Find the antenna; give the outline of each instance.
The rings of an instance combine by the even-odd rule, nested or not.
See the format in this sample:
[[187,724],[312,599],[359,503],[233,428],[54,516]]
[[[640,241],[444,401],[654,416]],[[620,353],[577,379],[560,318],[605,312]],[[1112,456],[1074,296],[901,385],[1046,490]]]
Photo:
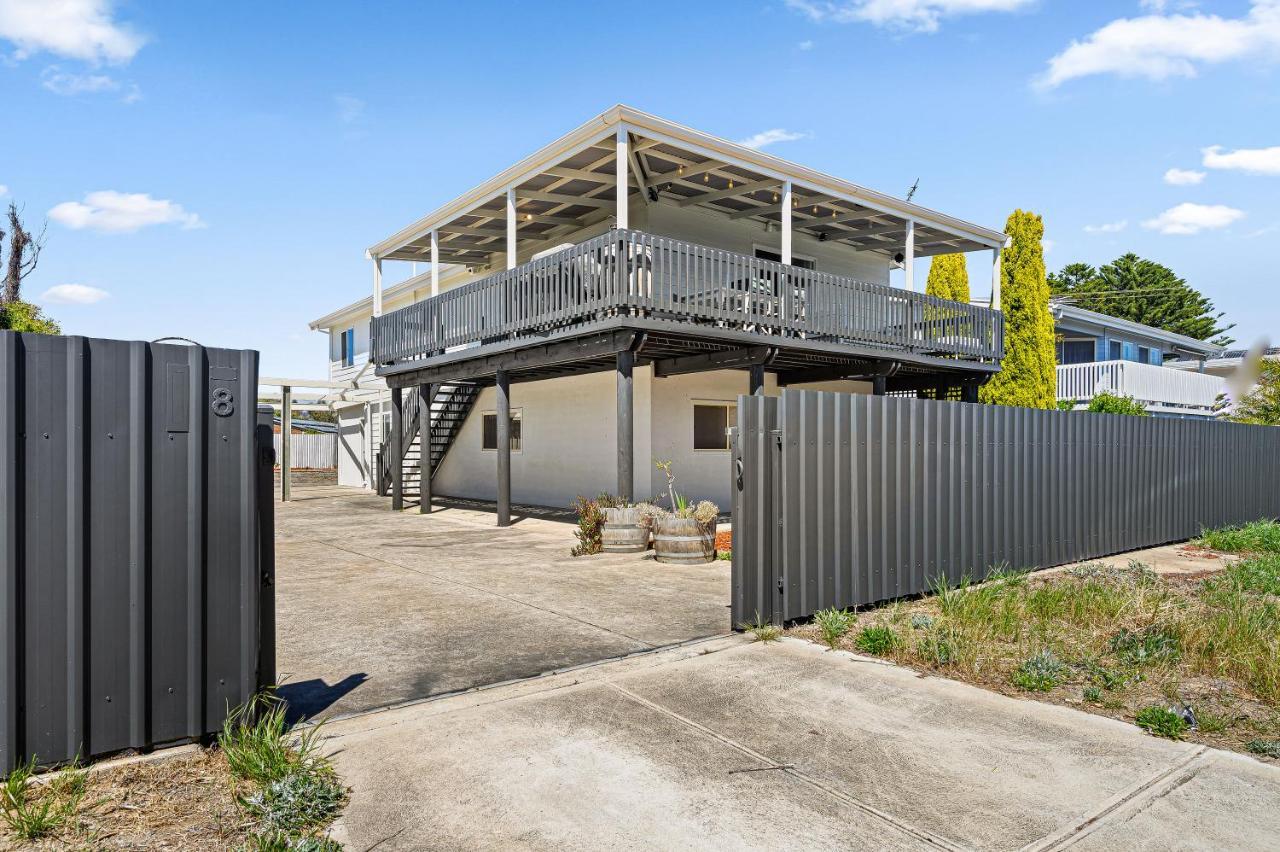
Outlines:
[[918,188],[919,184],[919,179],[918,177],[910,188],[906,196],[906,201],[911,201]]

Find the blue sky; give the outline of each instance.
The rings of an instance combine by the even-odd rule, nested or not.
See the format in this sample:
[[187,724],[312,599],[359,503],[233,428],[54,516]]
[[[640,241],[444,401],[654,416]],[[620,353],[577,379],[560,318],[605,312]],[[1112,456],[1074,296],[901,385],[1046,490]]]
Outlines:
[[94,0],[0,0],[0,82],[9,119],[0,141],[0,184],[33,223],[50,218],[46,254],[23,290],[74,334],[141,339],[177,334],[211,345],[259,348],[264,374],[319,376],[325,371],[325,340],[306,323],[367,293],[371,274],[362,250],[616,102],[625,103],[734,140],[777,128],[796,138],[769,145],[769,152],[901,196],[918,177],[917,202],[996,228],[1016,206],[1045,216],[1050,269],[1078,260],[1101,264],[1129,250],[1169,265],[1225,309],[1239,340],[1280,339],[1277,252],[1280,239],[1280,0],[1190,3],[1023,0],[772,0],[633,4],[616,10],[594,3],[161,3]]

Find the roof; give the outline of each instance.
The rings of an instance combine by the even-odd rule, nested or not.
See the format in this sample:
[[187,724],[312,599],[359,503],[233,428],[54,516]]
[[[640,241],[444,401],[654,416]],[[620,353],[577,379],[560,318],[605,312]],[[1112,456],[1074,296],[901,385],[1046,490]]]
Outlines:
[[1056,320],[1068,319],[1105,328],[1115,329],[1167,343],[1171,348],[1204,355],[1212,355],[1222,351],[1223,347],[1212,343],[1162,329],[1092,311],[1064,302],[1053,300],[1049,306]]
[[[821,228],[827,238],[868,241],[867,248],[886,248],[907,218],[917,223],[917,245],[942,234],[965,244],[945,246],[945,252],[1004,246],[1006,238],[1002,232],[974,224],[619,104],[368,249],[370,257],[406,260],[426,260],[430,231],[454,224],[451,234],[481,240],[476,255],[503,249],[503,232],[482,227],[492,220],[505,218],[505,191],[515,187],[521,204],[520,227],[528,240],[552,239],[558,226],[579,224],[593,211],[615,207],[614,138],[621,129],[632,137],[629,168],[635,183],[628,191],[665,195],[679,205],[704,202],[733,217],[748,216],[778,220],[777,184],[788,179],[793,184],[799,215],[793,220],[793,228]],[[870,228],[858,226],[882,216],[898,219]],[[453,260],[466,263],[467,249],[460,249]],[[469,244],[465,241],[450,241],[449,250]]]

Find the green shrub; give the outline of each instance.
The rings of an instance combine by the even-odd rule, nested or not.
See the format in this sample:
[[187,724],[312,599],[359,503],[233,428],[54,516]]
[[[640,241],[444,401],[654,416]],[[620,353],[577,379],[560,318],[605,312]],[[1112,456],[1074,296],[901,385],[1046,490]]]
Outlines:
[[602,531],[605,521],[604,508],[616,506],[617,500],[609,495],[603,493],[592,500],[579,495],[570,506],[578,515],[578,527],[574,534],[579,543],[570,550],[573,557],[602,553]]
[[1135,721],[1138,726],[1146,730],[1154,735],[1176,740],[1181,739],[1189,727],[1188,722],[1179,714],[1167,708],[1156,705],[1152,705],[1144,708],[1137,713]]
[[1246,748],[1252,753],[1267,757],[1280,758],[1280,740],[1273,740],[1255,739],[1250,741],[1246,744]]
[[1149,415],[1145,408],[1131,396],[1115,394],[1106,391],[1096,394],[1090,401],[1086,411],[1097,413],[1102,413],[1144,417]]
[[882,625],[880,626],[866,627],[860,632],[855,641],[857,648],[869,654],[880,656],[886,655],[899,646],[899,638],[892,628]]
[[1234,553],[1254,552],[1280,553],[1280,524],[1274,520],[1261,520],[1241,525],[1202,531],[1201,536],[1196,540],[1197,544],[1215,550]]
[[1181,637],[1167,626],[1151,625],[1136,633],[1125,628],[1112,637],[1109,643],[1111,650],[1120,661],[1134,666],[1142,666],[1178,661],[1182,656]]
[[814,621],[818,626],[823,640],[829,647],[834,649],[840,638],[847,634],[855,622],[855,614],[847,609],[828,608],[814,613]]
[[1049,691],[1064,681],[1069,673],[1069,668],[1050,650],[1046,649],[1025,660],[1012,674],[1012,680],[1015,685],[1027,691]]

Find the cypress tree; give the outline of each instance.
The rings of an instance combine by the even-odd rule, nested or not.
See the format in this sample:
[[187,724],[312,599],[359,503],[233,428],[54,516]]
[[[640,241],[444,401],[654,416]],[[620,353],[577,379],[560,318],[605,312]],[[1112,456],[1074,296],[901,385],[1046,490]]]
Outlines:
[[931,295],[967,304],[970,300],[970,295],[966,259],[961,253],[937,255],[932,259],[927,281],[926,292]]
[[1011,244],[1001,252],[1001,309],[1004,315],[1005,353],[1000,370],[980,391],[980,400],[986,403],[1046,409],[1056,408],[1056,367],[1054,325],[1049,309],[1049,287],[1047,282],[1042,250],[1043,224],[1040,215],[1016,209],[1008,220],[1004,230],[1011,238]]

